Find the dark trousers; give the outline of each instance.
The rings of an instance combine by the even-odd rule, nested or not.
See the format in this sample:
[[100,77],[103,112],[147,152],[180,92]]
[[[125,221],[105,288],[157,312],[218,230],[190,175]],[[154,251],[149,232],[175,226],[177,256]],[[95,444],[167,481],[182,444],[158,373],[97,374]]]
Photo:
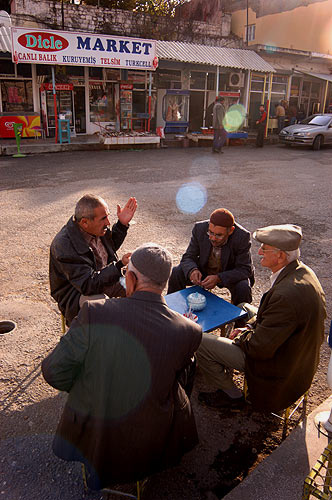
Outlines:
[[280,132],[285,126],[285,116],[279,116],[278,119],[278,133],[280,133]]
[[223,128],[221,129],[214,129],[214,136],[212,149],[214,150],[221,151],[222,147],[223,147],[226,141],[226,132]]
[[[230,291],[231,295],[231,300],[234,305],[237,305],[243,302],[252,303],[252,296],[251,287],[248,279],[237,282],[229,287],[219,287],[222,288],[226,288]],[[169,280],[168,291],[167,293],[172,293],[183,289],[192,284],[189,280],[187,280],[183,271],[181,265],[173,267],[172,273]]]
[[258,124],[258,131],[256,139],[256,146],[259,147],[263,147],[264,143],[265,127],[265,123],[261,124]]

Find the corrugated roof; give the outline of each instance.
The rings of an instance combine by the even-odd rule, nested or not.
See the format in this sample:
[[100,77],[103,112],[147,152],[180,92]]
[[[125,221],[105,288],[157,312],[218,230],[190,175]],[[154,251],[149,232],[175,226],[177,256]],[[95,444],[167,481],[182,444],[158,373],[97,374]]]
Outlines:
[[298,70],[302,73],[307,75],[312,76],[316,78],[331,82],[332,82],[332,75],[328,74],[322,74],[318,73],[308,72],[302,70]]
[[[208,46],[181,42],[173,41],[157,41],[157,54],[160,59],[216,66],[263,72],[275,72],[274,68],[254,51],[250,50]],[[9,27],[5,26],[0,27],[0,52],[11,52],[11,35]]]
[[199,64],[233,68],[245,70],[250,70],[262,72],[275,72],[274,68],[254,51],[252,50],[208,46],[174,41],[157,41],[157,54],[160,60],[168,60]]
[[6,26],[2,26],[1,28],[0,26],[0,52],[11,52],[11,37],[10,28]]

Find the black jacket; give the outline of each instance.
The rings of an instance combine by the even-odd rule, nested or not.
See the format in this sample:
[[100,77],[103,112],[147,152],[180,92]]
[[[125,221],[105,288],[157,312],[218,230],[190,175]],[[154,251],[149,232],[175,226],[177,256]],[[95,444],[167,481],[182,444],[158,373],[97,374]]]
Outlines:
[[102,294],[105,286],[115,283],[119,278],[121,273],[115,265],[118,260],[117,251],[126,237],[128,228],[119,222],[113,225],[112,231],[108,229],[105,235],[101,239],[106,249],[108,256],[108,264],[104,269],[97,271],[95,258],[92,250],[87,243],[74,219],[70,218],[68,222],[53,239],[50,250],[49,274],[51,294],[58,304],[60,310],[65,317],[68,325],[78,313],[80,295]]
[[98,300],[85,303],[69,330],[54,350],[42,363],[43,374],[48,383],[57,389],[70,392],[56,434],[52,450],[62,459],[84,462],[91,473],[87,478],[89,487],[99,489],[115,483],[139,480],[164,468],[178,463],[183,453],[193,448],[198,441],[194,417],[189,400],[179,380],[180,375],[190,362],[201,341],[202,334],[200,326],[171,310],[161,296],[151,292],[137,291],[130,297],[118,299]]
[[[222,272],[218,274],[221,280],[220,287],[229,287],[242,280],[249,279],[252,287],[254,283],[254,268],[252,263],[250,233],[236,222],[234,231],[229,237],[226,243],[222,248],[221,256]],[[195,223],[189,245],[181,260],[180,264],[187,279],[189,279],[190,274],[193,269],[198,268],[206,277],[209,258],[212,246],[207,233],[209,224],[208,220]]]

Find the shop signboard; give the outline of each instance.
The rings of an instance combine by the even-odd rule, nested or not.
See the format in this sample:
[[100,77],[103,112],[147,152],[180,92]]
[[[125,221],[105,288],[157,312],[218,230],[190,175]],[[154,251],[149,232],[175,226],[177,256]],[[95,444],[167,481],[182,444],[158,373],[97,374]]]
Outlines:
[[78,32],[71,32],[29,28],[11,27],[12,39],[12,58],[14,63],[26,63],[80,66],[94,66],[110,68],[118,68],[154,71],[158,66],[158,59],[156,55],[156,41],[153,40]]
[[20,115],[0,116],[0,138],[15,138],[14,124],[22,124],[22,137],[35,137],[36,135],[40,136],[40,116],[31,114],[32,115]]

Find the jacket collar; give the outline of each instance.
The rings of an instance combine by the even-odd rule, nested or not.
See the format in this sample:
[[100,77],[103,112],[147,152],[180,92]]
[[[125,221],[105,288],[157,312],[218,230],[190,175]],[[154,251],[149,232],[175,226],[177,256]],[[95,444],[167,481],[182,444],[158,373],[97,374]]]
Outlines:
[[130,299],[160,303],[166,305],[167,305],[165,300],[164,297],[156,293],[143,291],[136,291],[128,298]]
[[299,266],[300,262],[299,260],[294,260],[296,261],[293,261],[284,267],[284,268],[280,273],[274,283],[274,285],[275,285],[281,281],[289,274],[293,271]]
[[[81,231],[78,225],[75,221],[73,215],[67,223],[66,228],[70,239],[73,246],[78,254],[84,254],[88,252],[90,248]],[[106,234],[100,238],[104,242],[105,235],[106,236],[112,232],[107,228]]]

